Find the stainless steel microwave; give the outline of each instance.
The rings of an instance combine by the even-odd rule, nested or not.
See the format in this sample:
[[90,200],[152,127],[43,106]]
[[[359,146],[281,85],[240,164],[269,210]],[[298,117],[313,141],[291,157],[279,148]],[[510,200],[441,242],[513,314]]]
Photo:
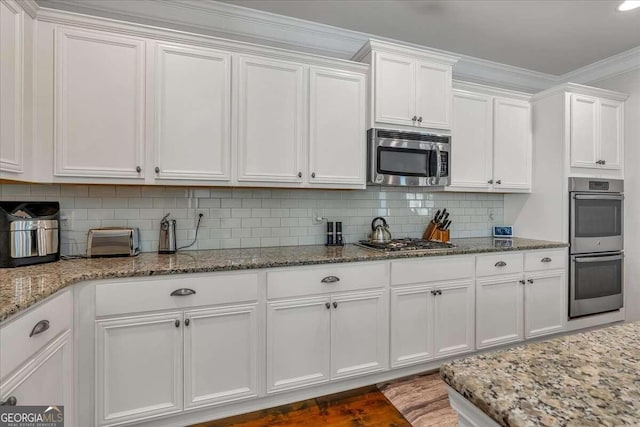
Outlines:
[[450,166],[450,136],[436,134],[372,128],[368,132],[368,182],[372,184],[395,186],[444,186],[449,184]]

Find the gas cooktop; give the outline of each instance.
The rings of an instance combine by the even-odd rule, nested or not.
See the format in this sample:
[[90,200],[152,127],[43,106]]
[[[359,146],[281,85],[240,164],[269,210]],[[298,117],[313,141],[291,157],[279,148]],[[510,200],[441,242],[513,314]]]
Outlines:
[[453,248],[457,246],[455,244],[432,241],[410,238],[403,239],[394,239],[387,243],[372,243],[366,240],[362,240],[357,243],[358,246],[385,252],[397,252],[422,251]]

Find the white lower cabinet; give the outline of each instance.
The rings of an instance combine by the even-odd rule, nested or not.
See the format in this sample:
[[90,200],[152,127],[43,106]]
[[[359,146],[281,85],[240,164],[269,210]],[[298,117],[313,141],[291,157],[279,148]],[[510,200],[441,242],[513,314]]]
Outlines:
[[257,396],[257,308],[255,304],[237,306],[188,311],[184,315],[184,403],[185,409]]
[[566,327],[567,309],[567,291],[565,270],[554,270],[554,271],[526,274],[525,297],[525,320],[524,322],[526,339],[562,331]]
[[474,350],[474,288],[472,280],[455,282],[428,284],[391,289],[391,367],[399,367]]
[[387,365],[388,330],[385,291],[374,291],[278,301],[268,303],[267,332],[267,392],[275,392],[352,376],[374,372],[386,369]]
[[182,311],[164,314],[128,317],[96,322],[97,354],[97,367],[96,378],[98,383],[96,414],[98,424],[107,425],[148,418],[154,416],[171,414],[182,410],[182,330],[181,325],[183,318]]
[[479,349],[507,343],[521,341],[523,337],[523,307],[524,293],[521,274],[500,276],[477,280],[476,333],[476,345]]
[[143,420],[181,412],[185,409],[214,405],[257,396],[257,303],[160,314],[121,317],[96,321],[96,336],[97,342],[96,369],[97,391],[96,398],[97,424],[102,425],[114,425]]

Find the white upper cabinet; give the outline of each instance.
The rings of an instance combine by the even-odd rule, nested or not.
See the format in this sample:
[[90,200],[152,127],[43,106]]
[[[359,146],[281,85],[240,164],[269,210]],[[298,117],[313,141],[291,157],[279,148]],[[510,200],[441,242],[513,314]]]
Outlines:
[[144,174],[144,163],[145,44],[143,39],[90,30],[65,28],[59,27],[56,32],[55,85],[55,150],[54,175],[60,177],[129,178],[142,178]]
[[231,54],[223,52],[180,45],[173,45],[157,43],[155,52],[154,147],[154,171],[156,179],[180,179],[214,181],[226,181],[230,180],[231,138],[230,132],[231,122]]
[[305,101],[306,97],[304,67],[298,63],[270,60],[254,57],[239,56],[237,88],[237,147],[238,181],[289,182],[302,182],[303,172],[303,156],[305,123]]
[[416,64],[416,114],[418,117],[418,125],[422,127],[440,129],[451,129],[452,80],[452,66],[447,64],[441,64],[436,62],[418,61]]
[[412,118],[416,115],[415,106],[415,63],[412,59],[388,53],[375,55],[375,122],[412,126],[417,123]]
[[532,142],[531,111],[530,102],[501,98],[495,98],[494,103],[494,174],[493,179],[495,188],[501,190],[530,190],[532,178]]
[[570,137],[571,167],[580,168],[622,170],[623,130],[623,102],[614,100],[579,94],[572,94],[570,104]]
[[23,69],[24,35],[23,31],[24,13],[18,3],[12,0],[0,0],[0,94],[0,154],[0,172],[23,173],[23,140],[22,135],[23,113]]
[[456,82],[453,94],[453,120],[451,150],[451,184],[446,189],[453,191],[464,191],[527,192],[531,191],[532,174],[532,127],[529,95],[470,83]]
[[446,55],[375,40],[371,40],[355,55],[355,59],[371,63],[373,67],[372,75],[374,76],[372,99],[374,104],[372,126],[397,125],[447,130],[451,128],[452,82],[452,68],[457,58]]
[[454,90],[453,97],[453,121],[452,126],[451,161],[453,166],[451,170],[451,187],[476,188],[486,190],[492,188],[493,168],[493,97],[486,95]]
[[366,76],[362,74],[319,68],[310,68],[309,147],[309,181],[311,185],[324,184],[365,184],[366,132],[365,124],[366,104]]

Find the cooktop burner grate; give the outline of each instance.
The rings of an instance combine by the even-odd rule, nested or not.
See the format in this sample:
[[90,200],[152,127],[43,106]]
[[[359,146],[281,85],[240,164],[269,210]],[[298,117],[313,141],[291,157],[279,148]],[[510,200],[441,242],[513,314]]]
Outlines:
[[410,238],[406,238],[404,239],[394,239],[387,243],[372,243],[366,240],[359,241],[358,245],[363,247],[387,252],[404,251],[418,251],[425,250],[444,249],[456,247],[456,245],[451,243],[445,243],[425,240]]

